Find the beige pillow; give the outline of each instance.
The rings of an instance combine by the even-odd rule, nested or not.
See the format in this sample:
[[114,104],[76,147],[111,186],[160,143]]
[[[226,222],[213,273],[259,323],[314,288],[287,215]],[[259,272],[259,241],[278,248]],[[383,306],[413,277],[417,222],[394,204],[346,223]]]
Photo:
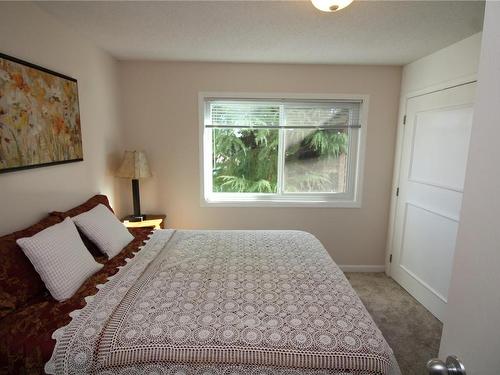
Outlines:
[[82,284],[93,274],[101,269],[103,265],[96,262],[83,243],[75,225],[70,218],[66,218],[62,223],[56,224],[43,230],[31,237],[20,238],[16,241],[31,262],[54,299],[59,301],[63,301],[72,297]]
[[72,218],[76,225],[91,241],[95,243],[100,250],[110,258],[120,253],[123,248],[131,242],[134,238],[127,229],[106,206],[100,204],[90,210]]

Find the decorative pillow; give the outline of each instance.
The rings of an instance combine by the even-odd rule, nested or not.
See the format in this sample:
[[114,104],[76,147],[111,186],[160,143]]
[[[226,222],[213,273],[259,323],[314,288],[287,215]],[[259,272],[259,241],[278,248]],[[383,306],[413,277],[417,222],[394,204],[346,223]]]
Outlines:
[[[104,195],[95,195],[82,204],[75,207],[69,210],[64,212],[60,212],[56,211],[50,213],[51,216],[59,217],[61,221],[68,217],[73,217],[88,211],[100,204],[102,204],[108,208],[113,214],[114,212],[110,204],[108,198]],[[95,244],[89,239],[79,230],[80,234],[85,245],[92,255],[100,262],[104,260],[100,258],[103,256],[97,245]]]
[[103,267],[103,265],[96,262],[85,247],[74,224],[70,218],[66,218],[62,223],[56,224],[42,231],[31,237],[21,238],[16,241],[26,255],[30,260],[53,297],[59,301],[63,301],[73,296],[86,279]]
[[23,252],[16,242],[17,239],[32,236],[49,227],[62,221],[59,217],[48,216],[39,222],[25,229],[0,237],[0,318],[14,310],[24,306],[30,301],[49,293],[30,261]]
[[110,259],[116,255],[127,245],[131,242],[134,238],[122,223],[103,205],[99,204],[94,208],[80,215],[73,217],[73,220],[77,226],[84,234],[87,237],[98,246],[101,251],[107,255]]

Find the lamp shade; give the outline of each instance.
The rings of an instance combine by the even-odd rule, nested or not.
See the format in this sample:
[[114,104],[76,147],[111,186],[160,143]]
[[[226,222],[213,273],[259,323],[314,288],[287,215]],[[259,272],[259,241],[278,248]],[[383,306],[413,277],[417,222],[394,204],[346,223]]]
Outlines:
[[118,177],[134,179],[146,178],[152,176],[146,156],[145,152],[141,151],[125,151],[121,164],[115,175]]

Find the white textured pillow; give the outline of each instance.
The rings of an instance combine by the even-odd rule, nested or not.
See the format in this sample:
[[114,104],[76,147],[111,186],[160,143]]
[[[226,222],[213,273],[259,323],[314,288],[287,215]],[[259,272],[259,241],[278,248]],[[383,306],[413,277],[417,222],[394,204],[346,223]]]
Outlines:
[[100,204],[90,210],[72,218],[77,226],[90,240],[94,242],[101,251],[107,255],[110,259],[122,251],[122,249],[131,242],[134,238],[126,228],[106,206]]
[[57,301],[63,301],[71,297],[85,281],[85,280],[104,266],[100,263],[96,262],[83,243],[75,225],[70,218],[66,218],[62,223],[56,224],[43,230],[31,237],[21,238],[16,241],[33,265],[51,294]]

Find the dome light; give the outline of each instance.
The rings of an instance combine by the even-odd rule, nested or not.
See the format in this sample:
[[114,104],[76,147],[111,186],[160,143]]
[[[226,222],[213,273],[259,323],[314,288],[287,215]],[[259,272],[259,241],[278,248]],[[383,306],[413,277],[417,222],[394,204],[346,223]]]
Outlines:
[[325,12],[335,12],[346,7],[351,4],[354,0],[311,0],[312,4],[318,9]]

